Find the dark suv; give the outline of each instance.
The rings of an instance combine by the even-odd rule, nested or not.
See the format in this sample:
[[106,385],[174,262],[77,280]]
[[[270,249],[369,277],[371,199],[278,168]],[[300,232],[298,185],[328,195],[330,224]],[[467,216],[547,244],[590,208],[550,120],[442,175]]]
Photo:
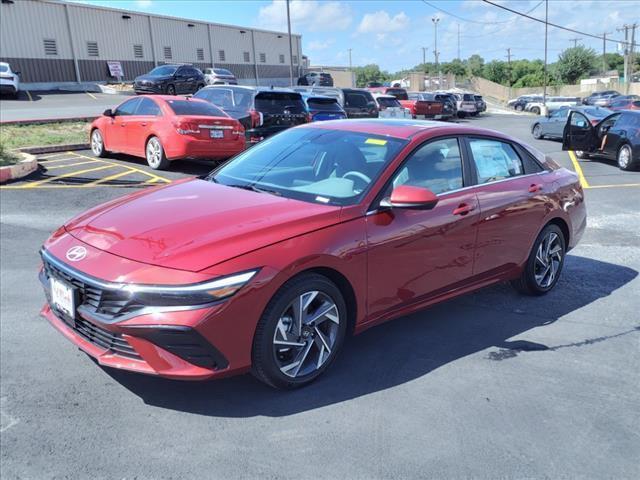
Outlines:
[[305,86],[333,86],[334,82],[332,77],[329,73],[314,72],[310,72],[298,78],[298,85]]
[[254,143],[281,131],[294,126],[309,122],[310,118],[303,99],[300,93],[287,89],[281,89],[228,85],[214,85],[205,87],[197,92],[193,97],[206,100],[222,109],[230,116],[240,121],[245,129],[247,140]]
[[343,106],[348,118],[377,118],[379,114],[377,104],[370,91],[363,89],[342,89],[344,99]]
[[148,73],[142,76],[136,77],[133,87],[136,94],[166,94],[170,95],[181,94],[189,94],[194,93],[204,87],[205,83],[205,79],[203,73],[198,69],[191,65],[162,65],[155,68]]

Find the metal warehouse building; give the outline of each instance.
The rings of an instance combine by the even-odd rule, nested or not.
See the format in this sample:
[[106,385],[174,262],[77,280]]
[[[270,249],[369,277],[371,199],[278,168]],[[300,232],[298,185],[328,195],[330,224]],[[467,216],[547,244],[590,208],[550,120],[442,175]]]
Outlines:
[[[10,62],[13,70],[21,72],[21,80],[28,83],[71,82],[100,82],[117,80],[110,76],[107,61],[120,61],[125,80],[131,80],[158,65],[168,63],[190,63],[201,69],[214,66],[230,69],[242,84],[283,85],[289,84],[289,41],[286,33],[205,22],[52,0],[2,0],[0,7],[0,61]],[[301,35],[292,35],[294,76],[300,74],[301,48]],[[216,4],[203,2],[202,9],[214,8]]]

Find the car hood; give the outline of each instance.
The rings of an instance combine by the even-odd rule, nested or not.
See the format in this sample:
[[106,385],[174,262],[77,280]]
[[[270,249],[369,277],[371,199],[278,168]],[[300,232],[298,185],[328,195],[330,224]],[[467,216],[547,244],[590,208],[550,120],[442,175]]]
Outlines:
[[167,186],[147,189],[97,207],[73,219],[65,225],[66,231],[79,240],[99,249],[127,259],[159,266],[195,272],[257,249],[337,223],[340,217],[340,207],[316,204],[224,186],[197,179],[188,179]]
[[150,81],[159,82],[167,80],[172,78],[172,76],[162,75],[163,76],[150,75],[146,74],[148,75],[142,75],[135,78],[135,81]]

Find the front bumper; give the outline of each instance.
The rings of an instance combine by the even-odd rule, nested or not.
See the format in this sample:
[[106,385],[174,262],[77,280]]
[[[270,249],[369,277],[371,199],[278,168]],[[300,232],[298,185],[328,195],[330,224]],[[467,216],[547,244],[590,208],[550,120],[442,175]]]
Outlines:
[[134,84],[134,93],[153,93],[160,94],[164,93],[164,86],[160,84]]

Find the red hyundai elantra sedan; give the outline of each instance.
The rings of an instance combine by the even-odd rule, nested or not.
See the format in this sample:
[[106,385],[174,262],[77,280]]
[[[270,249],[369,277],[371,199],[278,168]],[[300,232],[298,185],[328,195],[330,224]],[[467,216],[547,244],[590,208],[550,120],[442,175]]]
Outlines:
[[282,389],[310,383],[333,362],[346,336],[435,303],[508,279],[524,294],[542,295],[556,286],[567,251],[577,244],[586,226],[586,209],[578,177],[532,148],[498,132],[443,123],[395,120],[345,120],[313,123],[287,130],[245,151],[204,179],[189,179],[147,189],[91,209],[58,229],[43,246],[40,277],[48,300],[41,313],[70,340],[102,365],[177,379],[206,379],[251,371],[265,383]]
[[101,157],[110,152],[117,152],[145,158],[152,169],[167,169],[171,160],[182,159],[226,159],[244,150],[245,146],[244,129],[241,124],[218,108],[203,100],[182,97],[157,95],[136,97],[126,100],[114,110],[108,109],[91,124],[90,143],[94,155]]

